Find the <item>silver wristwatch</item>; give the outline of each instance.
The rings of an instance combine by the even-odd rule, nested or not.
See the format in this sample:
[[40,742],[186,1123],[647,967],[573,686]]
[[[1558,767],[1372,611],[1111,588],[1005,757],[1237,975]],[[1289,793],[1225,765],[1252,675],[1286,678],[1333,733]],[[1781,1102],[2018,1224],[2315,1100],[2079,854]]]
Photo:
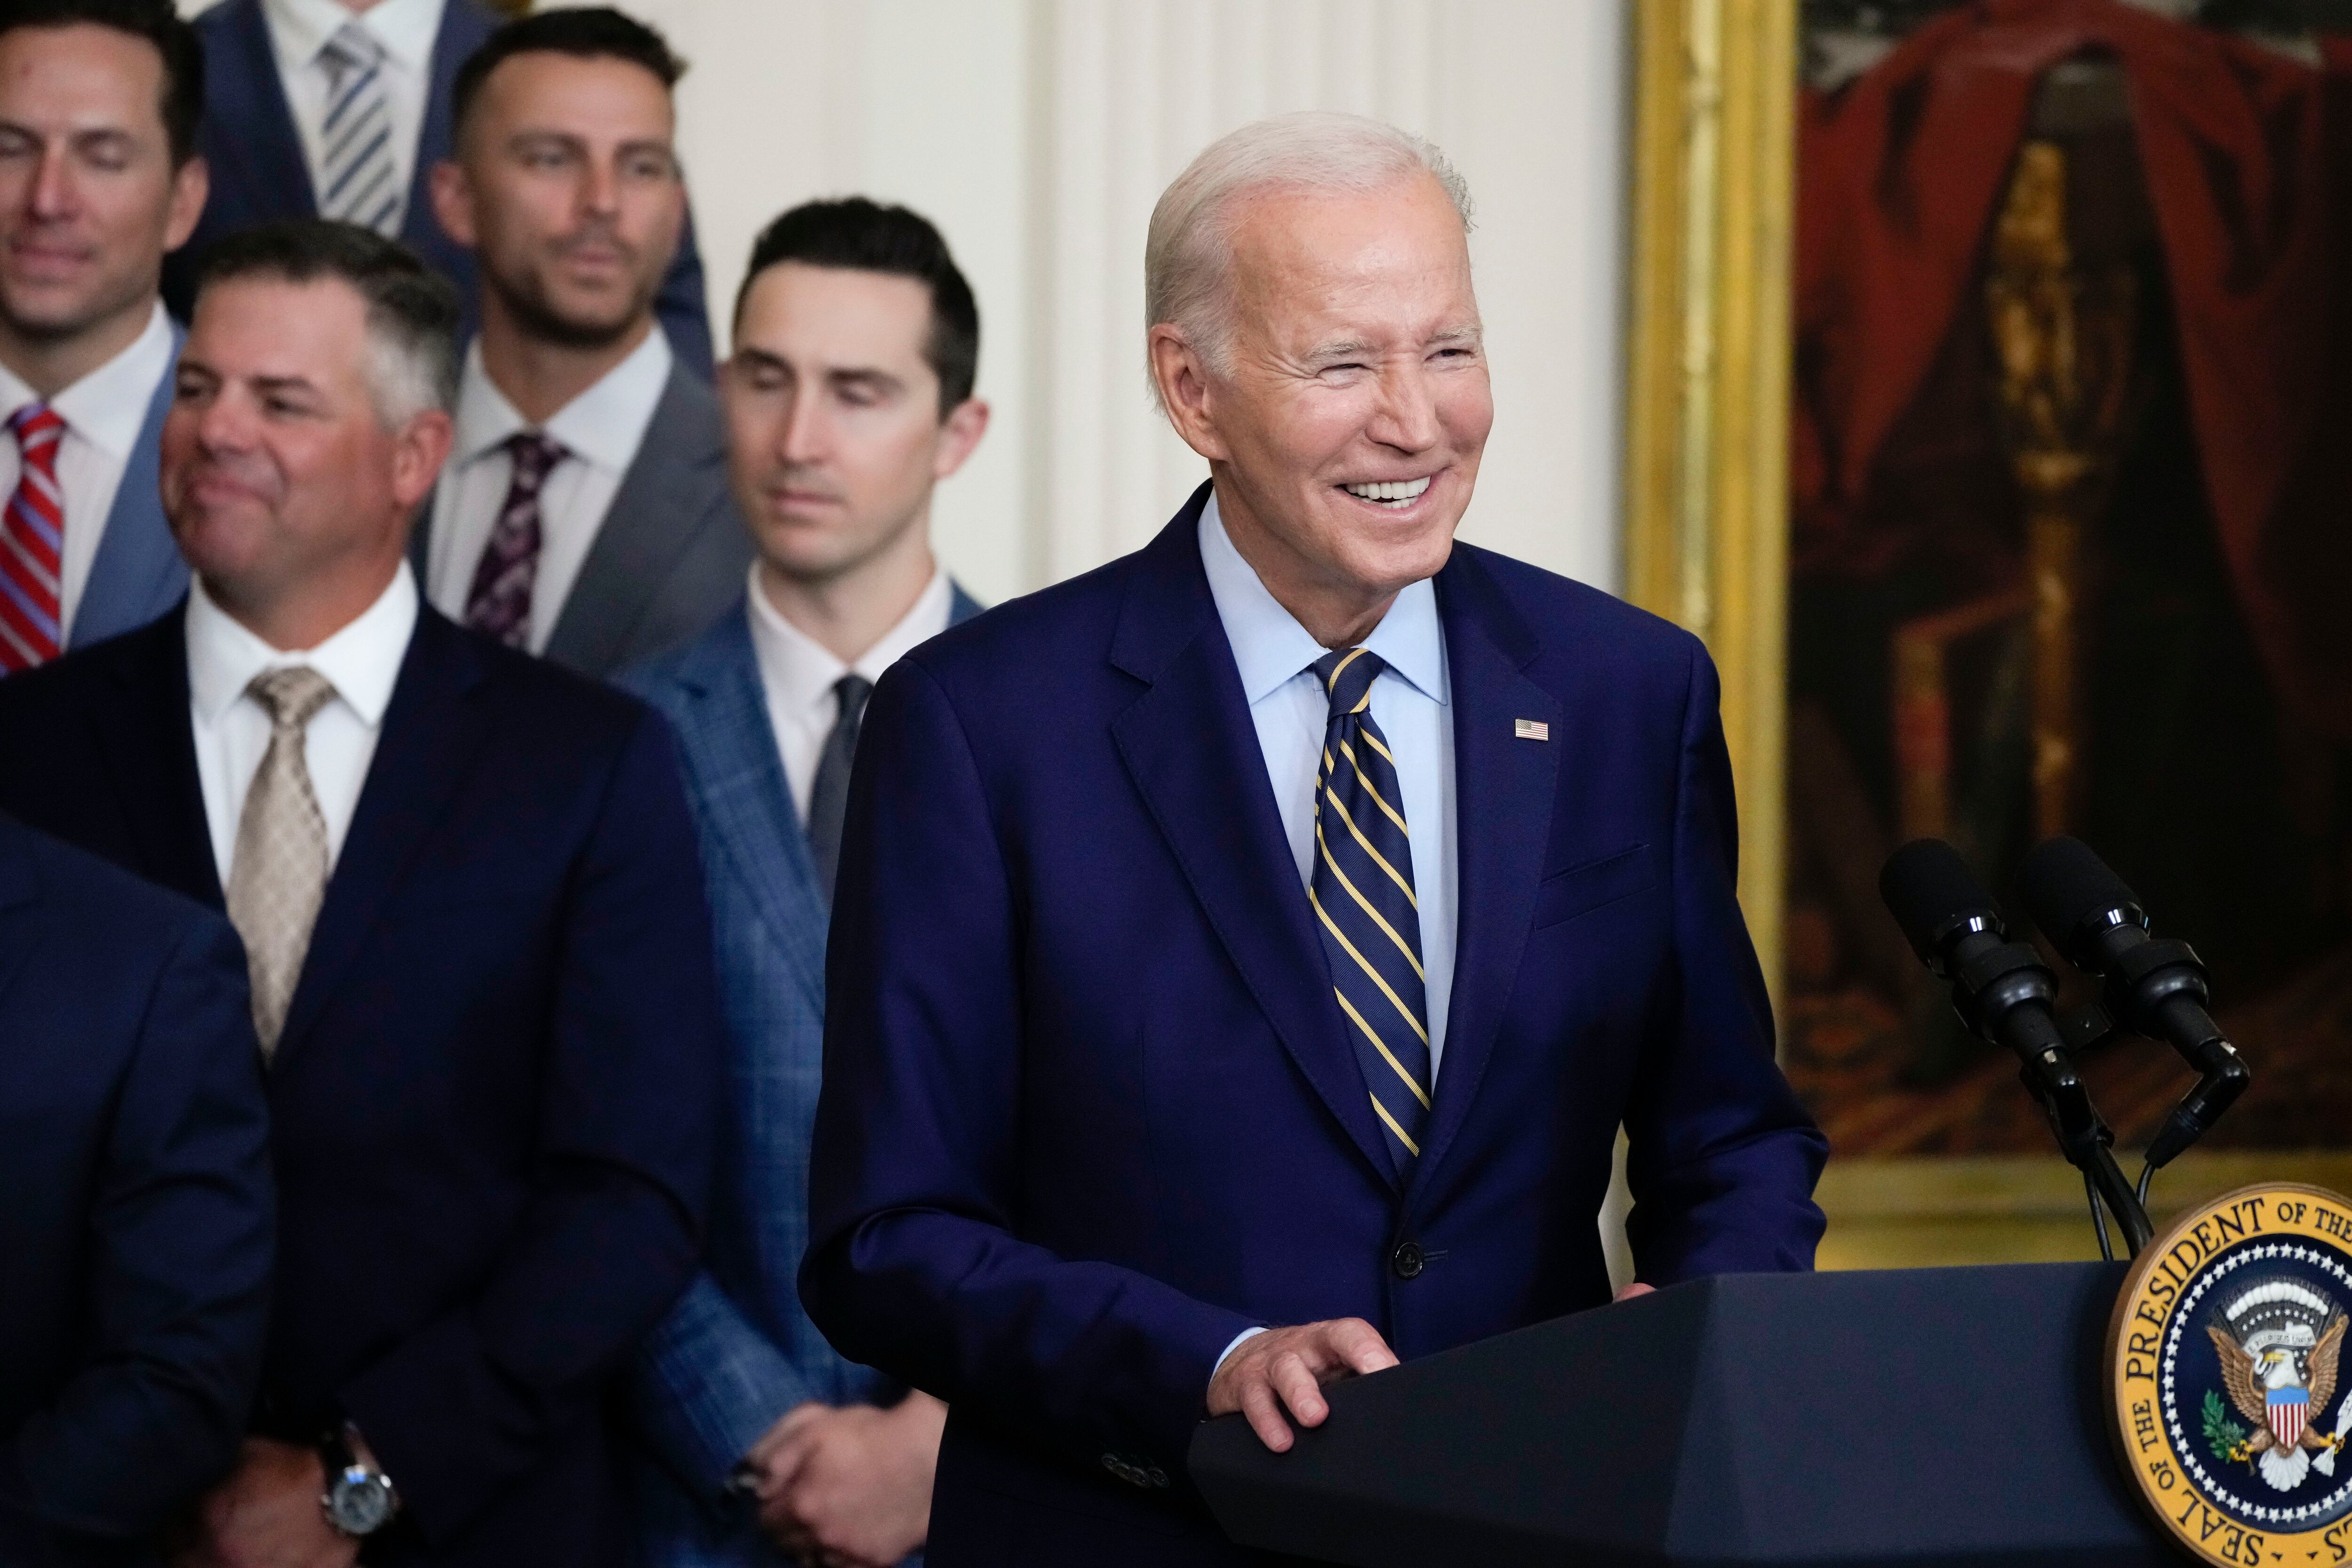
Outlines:
[[327,1475],[326,1489],[320,1500],[329,1525],[345,1537],[364,1538],[387,1526],[398,1512],[400,1500],[392,1481],[376,1462],[355,1426],[347,1422],[322,1443],[320,1450]]

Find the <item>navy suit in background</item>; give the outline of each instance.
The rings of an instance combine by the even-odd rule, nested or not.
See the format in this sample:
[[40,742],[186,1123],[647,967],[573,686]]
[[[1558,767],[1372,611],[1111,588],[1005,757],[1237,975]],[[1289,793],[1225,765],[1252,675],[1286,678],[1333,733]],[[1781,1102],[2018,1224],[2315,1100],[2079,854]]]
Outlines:
[[[406,1510],[369,1561],[504,1568],[617,1563],[628,1531],[612,1406],[627,1354],[694,1274],[709,1190],[721,1038],[701,876],[667,725],[640,702],[470,635],[422,608],[268,1075],[280,1207],[278,1287],[257,1428],[288,1440],[311,1441],[340,1416],[357,1421],[401,1492]],[[0,683],[0,806],[215,909],[222,906],[193,751],[184,616]]]
[[[836,1405],[883,1401],[898,1391],[870,1369],[845,1361],[808,1322],[794,1280],[806,1242],[808,1139],[820,1082],[827,907],[816,880],[806,832],[795,811],[771,720],[742,598],[696,640],[622,677],[621,684],[658,709],[676,729],[708,885],[730,1052],[719,1165],[703,1271],[636,1356],[635,1406],[654,1454],[640,1489],[642,1556],[656,1568],[781,1562],[749,1503],[726,1489],[733,1468],[782,1414],[808,1400]],[[950,623],[979,614],[979,605],[957,589]]]
[[[166,259],[163,296],[175,315],[186,321],[194,303],[194,264],[213,240],[276,219],[318,216],[310,172],[284,88],[261,0],[223,0],[194,20],[205,50],[205,100],[201,147],[209,167],[211,188],[206,208],[189,241]],[[432,80],[399,238],[459,288],[467,336],[476,326],[478,299],[475,258],[443,232],[433,214],[429,192],[431,167],[450,156],[453,140],[451,89],[458,68],[499,23],[480,0],[448,0],[432,53]],[[713,374],[712,344],[705,300],[705,281],[689,213],[676,257],[662,284],[656,309],[678,359],[708,383]]]
[[[188,570],[173,542],[160,500],[160,434],[175,393],[174,369],[169,364],[150,398],[135,445],[127,459],[68,637],[69,648],[86,647],[148,623],[172,608],[187,593]],[[184,335],[174,329],[173,364]]]
[[0,815],[0,1560],[14,1568],[150,1560],[152,1533],[235,1462],[261,1367],[274,1233],[268,1124],[240,945],[222,918]]
[[[1419,1159],[1401,1189],[1372,1112],[1196,542],[1206,486],[1150,546],[1106,568],[992,611],[911,653],[877,683],[860,737],[830,945],[824,1079],[815,1129],[803,1300],[837,1348],[949,1402],[927,1556],[932,1566],[1235,1563],[1183,1478],[1186,1449],[1220,1352],[1246,1327],[1361,1316],[1408,1360],[1610,1300],[1597,1224],[1620,1123],[1630,1137],[1631,1236],[1643,1280],[1810,1267],[1822,1220],[1809,1197],[1825,1146],[1775,1067],[1768,1000],[1734,894],[1734,805],[1712,666],[1696,638],[1590,588],[1464,544],[1434,581],[1453,691],[1458,858],[1458,947],[1446,1047]],[[1549,739],[1518,738],[1519,720],[1548,724]]]

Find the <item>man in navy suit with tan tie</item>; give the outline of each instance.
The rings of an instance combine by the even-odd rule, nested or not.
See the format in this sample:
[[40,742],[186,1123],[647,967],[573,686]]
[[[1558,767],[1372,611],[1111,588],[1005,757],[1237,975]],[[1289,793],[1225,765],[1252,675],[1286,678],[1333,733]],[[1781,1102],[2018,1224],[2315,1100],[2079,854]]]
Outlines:
[[1209,148],[1160,200],[1146,248],[1149,357],[1158,397],[1211,479],[1142,552],[948,631],[881,679],[859,739],[829,952],[824,1079],[815,1133],[803,1300],[836,1347],[948,1403],[927,1555],[931,1565],[1240,1563],[1184,1479],[1186,1444],[1200,1419],[1238,1410],[1274,1449],[1329,1415],[1320,1385],[1610,1300],[1597,1224],[1620,1126],[1629,1138],[1636,1289],[1721,1271],[1809,1268],[1822,1221],[1810,1196],[1825,1146],[1777,1069],[1764,985],[1736,901],[1733,797],[1711,663],[1696,638],[1589,588],[1455,541],[1494,413],[1458,178],[1433,148],[1370,120],[1311,113],[1250,125]]

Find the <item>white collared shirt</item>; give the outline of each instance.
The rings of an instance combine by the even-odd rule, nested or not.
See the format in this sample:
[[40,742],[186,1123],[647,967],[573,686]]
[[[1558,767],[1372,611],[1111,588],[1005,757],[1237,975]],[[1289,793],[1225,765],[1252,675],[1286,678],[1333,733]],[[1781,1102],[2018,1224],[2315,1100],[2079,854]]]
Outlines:
[[267,710],[246,690],[256,675],[277,668],[308,666],[328,678],[336,693],[310,721],[305,735],[305,761],[327,830],[331,869],[340,856],[380,734],[382,723],[418,617],[418,594],[404,561],[382,595],[358,617],[310,651],[275,649],[212,602],[199,577],[191,585],[185,621],[192,724],[197,766],[215,866],[224,889],[230,879],[238,827],[247,791],[268,749],[272,727]]
[[432,54],[446,0],[383,0],[357,15],[337,0],[261,0],[279,72],[310,174],[314,195],[325,189],[323,121],[331,101],[332,73],[320,55],[341,26],[355,21],[384,47],[383,71],[394,182],[400,205],[393,220],[395,233],[404,218],[431,82]]
[[755,562],[751,573],[748,597],[750,627],[767,708],[796,815],[804,827],[807,824],[816,770],[826,740],[839,717],[839,702],[833,687],[843,676],[854,673],[871,682],[912,648],[948,629],[952,612],[952,586],[943,568],[937,568],[929,584],[903,617],[853,664],[846,664],[778,613],[761,587],[760,565]]
[[[1420,924],[1433,1085],[1442,1064],[1456,942],[1457,874],[1454,769],[1447,655],[1433,583],[1425,578],[1402,590],[1363,647],[1388,666],[1370,687],[1371,715],[1393,751],[1408,828]],[[1276,803],[1302,884],[1311,886],[1318,770],[1328,721],[1328,700],[1310,667],[1328,651],[1277,601],[1230,541],[1213,494],[1199,522],[1200,550],[1213,600],[1234,655]]]
[[[638,348],[539,427],[566,449],[540,490],[541,546],[534,581],[527,648],[543,652],[609,509],[641,444],[670,377],[674,354],[657,324]],[[436,607],[462,624],[477,569],[509,493],[513,464],[504,444],[511,437],[532,427],[488,376],[477,341],[467,351],[457,403],[454,453],[439,481],[429,539],[426,593]]]
[[[57,472],[65,508],[60,583],[60,647],[68,643],[131,452],[136,445],[158,384],[171,372],[173,359],[172,325],[163,306],[158,300],[142,332],[121,353],[47,401],[66,426],[57,458]],[[39,399],[30,387],[9,368],[0,364],[0,421]],[[15,493],[20,476],[21,452],[16,440],[0,430],[0,505]]]

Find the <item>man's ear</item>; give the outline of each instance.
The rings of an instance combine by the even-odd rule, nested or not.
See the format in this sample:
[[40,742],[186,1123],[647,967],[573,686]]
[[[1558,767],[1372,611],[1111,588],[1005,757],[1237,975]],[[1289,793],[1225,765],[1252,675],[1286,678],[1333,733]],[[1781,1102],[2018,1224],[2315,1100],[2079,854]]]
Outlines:
[[1167,416],[1179,437],[1202,458],[1212,461],[1223,460],[1230,455],[1215,426],[1211,380],[1202,356],[1172,323],[1161,322],[1152,326],[1147,338],[1150,370]]
[[396,434],[392,481],[394,493],[404,513],[413,512],[431,493],[454,445],[454,421],[447,412],[436,408],[413,415]]
[[478,243],[478,231],[475,220],[473,186],[462,164],[451,158],[437,162],[430,171],[429,190],[435,217],[444,233],[454,242],[470,250]]
[[947,415],[935,452],[933,469],[935,480],[942,480],[951,476],[967,461],[984,434],[991,417],[991,406],[979,397],[969,397]]
[[209,196],[209,168],[202,153],[194,154],[173,173],[168,208],[163,248],[167,253],[180,248],[187,241],[200,219]]

